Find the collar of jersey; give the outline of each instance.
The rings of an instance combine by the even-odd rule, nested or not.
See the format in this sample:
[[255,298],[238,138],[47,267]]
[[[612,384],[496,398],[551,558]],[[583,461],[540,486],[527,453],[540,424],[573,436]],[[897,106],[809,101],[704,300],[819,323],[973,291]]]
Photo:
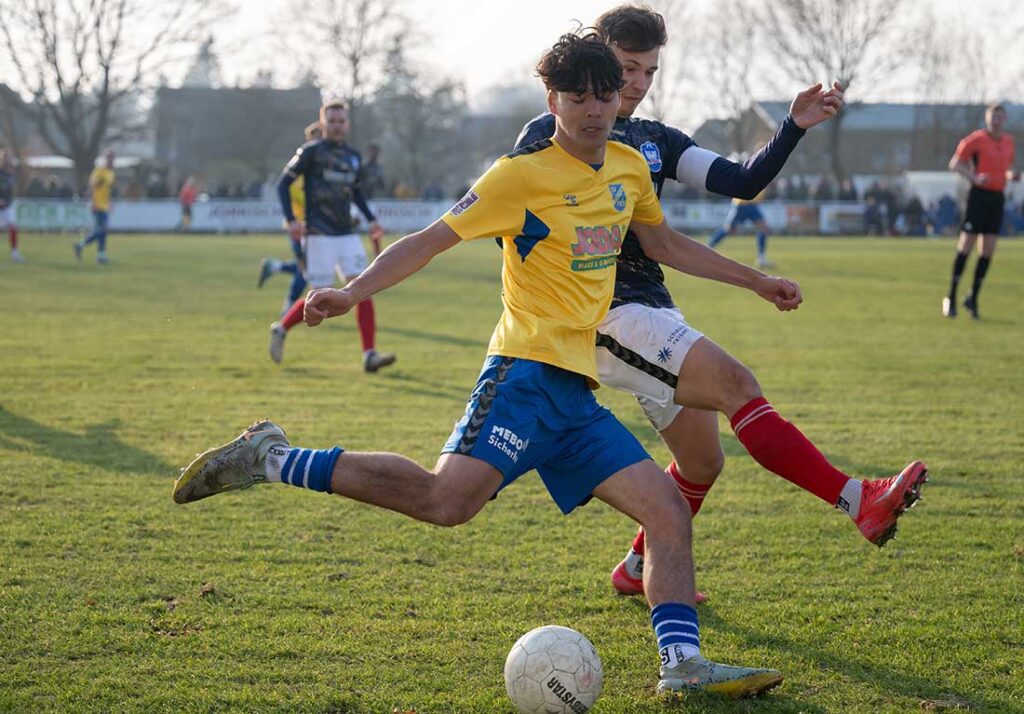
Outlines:
[[608,159],[607,155],[608,151],[607,146],[605,157],[600,169],[595,170],[592,165],[579,159],[571,154],[552,137],[551,141],[554,146],[567,157],[574,162],[581,168],[585,168],[587,173],[591,176],[596,177],[601,175],[604,167],[608,164]]

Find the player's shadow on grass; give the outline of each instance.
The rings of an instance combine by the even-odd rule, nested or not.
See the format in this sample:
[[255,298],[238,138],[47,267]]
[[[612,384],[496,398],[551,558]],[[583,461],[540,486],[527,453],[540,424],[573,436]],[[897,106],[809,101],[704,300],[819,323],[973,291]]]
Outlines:
[[844,676],[867,683],[880,689],[915,700],[961,700],[970,702],[971,708],[984,711],[1006,711],[995,704],[972,693],[970,697],[947,686],[948,680],[938,677],[935,681],[901,672],[895,667],[877,667],[852,659],[847,653],[830,651],[804,642],[796,642],[787,638],[736,625],[715,615],[713,607],[701,606],[700,611],[701,622],[711,628],[741,637],[750,644],[782,652],[787,652],[802,660],[815,662],[820,667],[840,673]]
[[388,327],[381,327],[377,331],[382,334],[391,334],[450,345],[472,347],[481,350],[487,349],[488,340],[470,339],[441,333],[404,328]]
[[34,455],[44,455],[63,461],[74,462],[82,465],[93,466],[128,474],[142,473],[165,476],[172,471],[172,467],[153,455],[119,440],[116,432],[120,424],[119,420],[112,420],[99,424],[87,426],[83,434],[57,429],[10,412],[0,405],[0,447],[16,451],[28,447]]

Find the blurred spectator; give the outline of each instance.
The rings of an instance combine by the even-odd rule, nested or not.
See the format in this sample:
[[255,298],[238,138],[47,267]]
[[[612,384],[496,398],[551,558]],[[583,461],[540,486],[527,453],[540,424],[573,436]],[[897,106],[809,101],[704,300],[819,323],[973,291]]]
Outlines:
[[438,201],[443,199],[443,192],[439,184],[435,182],[431,182],[424,190],[422,198],[425,200]]
[[831,180],[826,176],[820,176],[814,187],[812,195],[813,200],[820,202],[829,201],[833,200],[835,196],[835,192]]
[[372,143],[367,146],[366,155],[360,173],[360,185],[364,196],[368,199],[380,196],[385,193],[386,186],[382,167],[379,162],[380,152],[380,145]]
[[933,224],[936,232],[942,234],[947,234],[949,229],[955,229],[959,225],[960,221],[958,215],[958,207],[954,198],[948,194],[944,194],[937,202],[933,220]]
[[44,198],[46,195],[46,189],[44,183],[38,176],[34,176],[29,182],[26,191],[26,197],[31,198]]
[[797,176],[788,182],[787,199],[794,201],[804,201],[808,199],[809,195],[809,189],[806,183],[801,177]]
[[197,196],[197,182],[195,177],[190,175],[185,181],[179,192],[179,202],[181,209],[181,217],[179,226],[179,230],[184,231],[190,230],[192,219],[192,208]]
[[[265,183],[257,179],[253,179],[248,185],[248,187],[243,189],[240,183],[239,188],[238,197],[241,198],[260,199],[262,196]],[[276,196],[276,187],[274,196]]]
[[865,196],[864,223],[864,231],[866,235],[885,235],[885,230],[880,205],[874,193],[869,191]]
[[397,199],[410,199],[417,198],[418,194],[415,188],[411,185],[401,181],[397,181],[392,188],[392,196]]
[[129,200],[139,200],[145,198],[145,188],[136,171],[129,180],[125,188],[124,197]]
[[859,198],[856,188],[850,179],[844,179],[839,189],[838,198],[841,201],[857,201]]
[[917,195],[912,195],[903,210],[903,218],[905,226],[905,234],[911,236],[924,236],[927,234],[926,227],[926,218],[923,204]]
[[149,175],[146,184],[146,195],[150,198],[164,198],[168,196],[169,192],[165,179],[161,173],[155,171]]

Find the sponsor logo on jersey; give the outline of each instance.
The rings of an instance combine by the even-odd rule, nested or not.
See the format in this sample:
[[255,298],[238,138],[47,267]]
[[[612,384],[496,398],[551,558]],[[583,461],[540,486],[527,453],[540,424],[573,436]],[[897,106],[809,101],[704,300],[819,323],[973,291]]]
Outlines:
[[576,226],[577,241],[571,245],[572,255],[577,256],[591,256],[613,254],[618,252],[622,244],[623,230],[618,224],[610,226]]
[[627,198],[626,193],[622,184],[616,183],[608,186],[613,202],[615,210],[621,212],[625,210],[627,203]]
[[646,160],[651,171],[655,173],[661,171],[663,164],[660,150],[656,144],[652,142],[645,142],[640,147],[640,151]]
[[493,426],[488,439],[488,444],[493,446],[507,456],[513,463],[517,463],[521,453],[527,449],[529,445],[529,439],[521,439],[514,432],[507,428],[499,426]]
[[478,195],[472,191],[470,191],[452,207],[450,211],[451,215],[458,216],[471,208],[479,199]]

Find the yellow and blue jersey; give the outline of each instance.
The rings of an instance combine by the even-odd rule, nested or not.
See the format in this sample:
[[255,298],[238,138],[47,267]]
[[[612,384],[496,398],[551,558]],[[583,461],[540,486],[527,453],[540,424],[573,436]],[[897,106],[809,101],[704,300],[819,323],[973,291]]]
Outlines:
[[739,206],[756,204],[761,203],[764,199],[767,189],[764,189],[751,199],[732,198],[733,205]]
[[111,194],[115,181],[115,173],[113,169],[105,167],[97,167],[92,172],[90,176],[89,183],[92,190],[92,207],[94,211],[110,212]]
[[305,207],[306,203],[305,190],[305,177],[301,175],[293,181],[289,187],[289,191],[292,209],[294,215],[297,220],[301,221],[305,221]]
[[614,293],[616,259],[631,221],[656,226],[664,219],[650,176],[648,164],[637,150],[615,142],[608,143],[604,163],[596,169],[568,154],[555,140],[545,140],[525,147],[497,161],[442,219],[464,240],[500,236],[503,251],[502,294],[504,310],[490,341],[488,355],[523,358],[548,364],[586,376],[595,386],[597,382],[595,351],[596,328],[607,312]]

